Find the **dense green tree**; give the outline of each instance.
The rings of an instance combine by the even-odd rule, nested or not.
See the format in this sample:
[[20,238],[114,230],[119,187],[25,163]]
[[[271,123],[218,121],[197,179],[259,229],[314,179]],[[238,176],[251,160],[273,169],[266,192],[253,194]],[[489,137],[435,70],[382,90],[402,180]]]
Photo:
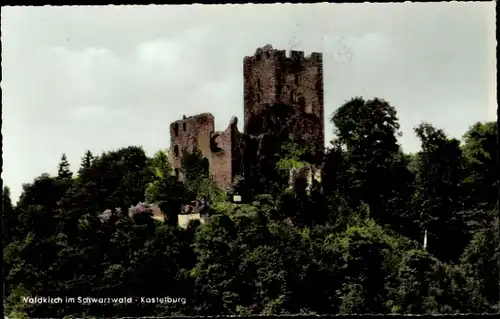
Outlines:
[[497,192],[497,153],[496,149],[497,145],[497,126],[495,122],[489,122],[485,123],[477,123],[472,126],[464,136],[463,152],[466,162],[467,175],[465,179],[465,183],[467,188],[467,194],[468,198],[466,202],[468,208],[478,208],[493,209],[496,203],[495,199]]
[[81,162],[78,174],[81,175],[86,171],[84,170],[90,169],[93,163],[96,158],[95,157],[89,149],[85,154],[81,161]]
[[220,189],[218,189],[209,173],[209,165],[208,158],[207,160],[197,148],[191,153],[184,152],[181,163],[182,165],[182,172],[184,179],[184,184],[188,191],[192,193],[198,199],[204,199],[211,203],[223,201],[227,198]]
[[427,123],[424,123],[414,129],[422,144],[422,150],[418,155],[417,189],[414,195],[416,210],[420,212],[420,221],[422,228],[428,231],[429,250],[445,261],[456,260],[460,255],[466,244],[463,232],[464,228],[463,221],[458,213],[464,209],[462,198],[464,193],[463,183],[464,177],[464,162],[459,141],[455,139],[450,139],[440,130]]
[[14,239],[17,232],[16,231],[18,228],[18,220],[11,198],[11,194],[10,189],[5,185],[2,192],[2,220],[3,224],[2,235],[2,243],[4,248]]
[[[369,207],[369,214],[379,222],[398,228],[402,223],[410,225],[412,221],[402,221],[408,208],[408,200],[411,196],[412,176],[408,171],[407,165],[401,155],[401,151],[397,138],[401,136],[396,109],[386,101],[377,98],[367,101],[359,97],[350,100],[336,110],[331,119],[334,126],[335,139],[332,141],[333,149],[327,154],[325,166],[326,182],[331,179],[339,190],[344,192],[343,196],[351,207],[355,208],[366,203]],[[409,229],[408,234],[415,233]],[[338,160],[338,164],[330,162]]]
[[58,166],[58,178],[63,179],[71,179],[73,174],[72,173],[70,167],[70,165],[67,159],[66,154],[62,154],[60,162]]
[[196,198],[196,193],[190,190],[184,183],[180,182],[178,176],[173,175],[172,169],[168,162],[168,158],[165,152],[157,152],[154,156],[151,162],[151,169],[154,176],[152,180],[147,186],[145,192],[146,199],[149,203],[153,203],[157,205],[165,215],[168,222],[173,225],[177,224],[177,215],[179,214],[182,205],[190,202]]
[[[227,193],[215,187],[208,170],[207,161],[199,151],[183,155],[182,170],[175,172],[165,151],[159,151],[149,158],[141,147],[132,146],[105,152],[98,157],[87,151],[82,159],[77,178],[73,179],[66,156],[62,156],[57,175],[43,174],[24,186],[17,204],[12,205],[9,188],[4,188],[2,196],[3,240],[6,315],[13,318],[44,317],[70,317],[203,315],[401,313],[407,314],[497,312],[498,293],[496,182],[496,124],[476,123],[466,132],[462,143],[429,124],[423,123],[414,130],[421,143],[421,151],[406,155],[398,145],[399,127],[396,109],[384,100],[355,98],[340,106],[331,119],[335,127],[335,137],[320,162],[314,143],[293,134],[300,124],[315,128],[313,119],[287,106],[271,106],[252,118],[249,129],[265,133],[244,139],[248,164]],[[99,303],[28,304],[21,299],[28,296],[101,297],[109,298],[137,296],[132,303]],[[184,229],[177,225],[182,206],[196,200],[203,201],[208,207],[205,219],[192,221]],[[171,297],[179,302],[142,303],[139,297]],[[306,171],[321,168],[321,180],[308,181]],[[244,199],[242,203],[230,201],[232,194],[241,194]],[[428,236],[427,248],[422,246],[425,229]],[[160,209],[166,220],[154,219]]]
[[461,265],[466,271],[473,285],[472,288],[475,292],[476,303],[479,310],[488,309],[483,305],[487,304],[492,305],[497,305],[499,296],[498,281],[499,272],[498,257],[499,252],[497,248],[498,238],[498,229],[497,227],[498,219],[496,219],[480,230],[476,231],[472,239],[469,243],[461,257]]

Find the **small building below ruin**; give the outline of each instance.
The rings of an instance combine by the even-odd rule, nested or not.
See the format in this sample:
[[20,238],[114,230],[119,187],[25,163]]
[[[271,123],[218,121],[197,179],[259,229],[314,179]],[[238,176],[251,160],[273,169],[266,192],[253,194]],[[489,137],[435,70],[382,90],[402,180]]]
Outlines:
[[188,225],[190,221],[197,220],[199,220],[201,224],[205,223],[206,219],[202,215],[198,213],[193,213],[195,214],[184,214],[178,215],[178,223],[179,227],[183,228],[187,228]]

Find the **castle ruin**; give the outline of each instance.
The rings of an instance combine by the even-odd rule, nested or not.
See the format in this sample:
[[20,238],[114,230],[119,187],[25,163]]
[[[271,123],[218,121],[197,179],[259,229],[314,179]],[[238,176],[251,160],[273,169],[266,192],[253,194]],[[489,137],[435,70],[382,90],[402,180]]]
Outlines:
[[[284,122],[277,124],[273,121],[274,115],[268,115],[269,110],[277,105],[285,105],[294,111],[293,119],[286,124],[293,133],[315,145],[318,153],[322,153],[324,148],[323,64],[321,53],[313,53],[306,58],[303,51],[291,51],[287,57],[285,50],[275,50],[269,44],[262,48],[258,48],[253,56],[245,57],[243,63],[244,89],[244,132],[240,133],[237,128],[237,119],[233,117],[226,130],[215,132],[215,120],[212,114],[208,113],[187,117],[174,122],[170,126],[171,141],[170,148],[171,162],[177,175],[182,180],[181,160],[184,154],[199,150],[207,162],[211,178],[222,189],[228,189],[237,175],[245,176],[251,173],[257,154],[266,148],[266,144],[272,143],[272,131],[280,128],[275,126],[285,126]],[[291,118],[292,114],[285,117]]]

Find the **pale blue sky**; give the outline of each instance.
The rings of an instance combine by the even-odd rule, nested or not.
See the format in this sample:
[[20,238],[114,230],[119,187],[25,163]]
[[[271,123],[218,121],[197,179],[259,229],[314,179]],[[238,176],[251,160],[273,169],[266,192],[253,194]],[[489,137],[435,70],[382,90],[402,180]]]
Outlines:
[[[3,129],[4,155],[3,182],[11,188],[14,201],[20,194],[22,184],[45,172],[55,173],[60,156],[65,151],[75,171],[87,148],[96,153],[130,145],[142,145],[149,154],[169,146],[169,123],[182,117],[208,111],[215,115],[217,129],[224,129],[233,115],[243,119],[242,61],[244,56],[253,54],[256,48],[270,43],[276,48],[324,52],[325,112],[327,116],[352,96],[379,97],[390,101],[398,110],[403,132],[402,144],[406,151],[416,151],[419,145],[411,129],[423,120],[445,129],[451,136],[460,137],[474,121],[495,120],[496,97],[495,14],[494,3],[442,3],[201,6],[3,7],[2,11]],[[328,123],[326,139],[330,141],[332,127]]]

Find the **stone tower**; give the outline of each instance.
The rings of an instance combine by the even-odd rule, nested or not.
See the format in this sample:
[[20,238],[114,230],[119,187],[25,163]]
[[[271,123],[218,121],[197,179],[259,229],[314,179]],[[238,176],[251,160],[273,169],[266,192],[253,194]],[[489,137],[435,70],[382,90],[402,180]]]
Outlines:
[[314,138],[322,150],[324,146],[324,115],[323,92],[323,62],[321,53],[313,53],[306,58],[303,51],[290,51],[287,57],[285,50],[274,50],[269,44],[264,47],[257,49],[254,55],[244,58],[244,133],[250,135],[259,135],[258,129],[250,128],[248,124],[250,117],[269,105],[283,104],[299,108],[307,114],[313,115],[319,124]]

